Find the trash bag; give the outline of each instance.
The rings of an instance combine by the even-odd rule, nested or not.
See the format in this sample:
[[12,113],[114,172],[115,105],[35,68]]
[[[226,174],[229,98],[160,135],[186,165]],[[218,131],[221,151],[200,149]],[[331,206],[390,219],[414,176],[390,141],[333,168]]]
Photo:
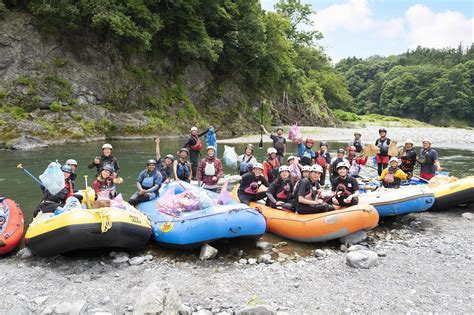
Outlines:
[[114,207],[126,210],[126,203],[123,198],[122,194],[120,193],[113,199],[112,199],[110,203],[111,207]]
[[56,162],[51,162],[43,173],[39,177],[44,187],[53,195],[55,195],[61,191],[65,186],[65,181],[63,173],[61,169],[61,165]]
[[216,133],[213,127],[212,126],[209,130],[207,134],[207,138],[206,140],[207,146],[214,146],[216,150],[215,151],[215,155],[217,158],[217,147],[218,149],[217,142]]
[[233,202],[232,196],[228,190],[228,181],[225,181],[223,187],[222,185],[221,191],[217,199],[214,199],[214,205],[225,205]]
[[298,161],[295,159],[289,166],[290,173],[291,179],[292,182],[295,183],[301,178],[301,171],[298,165]]
[[234,147],[232,147],[225,145],[224,148],[223,159],[225,164],[230,167],[236,168],[237,166],[238,156],[236,152]]
[[288,138],[288,139],[293,141],[297,141],[297,139],[301,139],[301,133],[299,127],[298,128],[297,123],[294,123],[296,124],[292,126],[289,131]]

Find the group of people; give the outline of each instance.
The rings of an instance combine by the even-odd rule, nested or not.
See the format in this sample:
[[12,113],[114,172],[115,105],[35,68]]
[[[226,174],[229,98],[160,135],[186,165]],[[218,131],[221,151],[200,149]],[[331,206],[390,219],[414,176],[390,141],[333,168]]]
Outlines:
[[[248,203],[266,198],[267,205],[278,208],[291,209],[302,214],[333,210],[335,206],[346,206],[358,204],[359,188],[357,178],[362,167],[367,164],[368,158],[364,153],[364,144],[361,139],[362,135],[359,131],[354,133],[354,139],[348,143],[347,151],[343,148],[338,149],[334,158],[330,156],[328,142],[321,141],[318,149],[314,148],[315,141],[310,138],[304,139],[295,139],[297,146],[297,155],[286,158],[287,165],[283,165],[287,147],[287,141],[283,134],[283,128],[277,128],[276,134],[270,134],[262,124],[261,129],[273,140],[273,146],[267,149],[267,158],[260,164],[254,155],[254,146],[250,144],[246,145],[244,153],[238,157],[238,172],[240,176],[240,187],[237,195],[242,203]],[[156,198],[161,184],[174,180],[190,181],[195,179],[202,187],[211,191],[217,191],[219,179],[223,176],[223,165],[216,155],[216,147],[211,145],[207,146],[204,157],[200,157],[203,144],[200,138],[207,134],[211,127],[200,134],[197,127],[192,127],[183,146],[175,156],[168,154],[161,158],[160,138],[155,138],[156,150],[156,159],[147,160],[146,167],[138,176],[136,183],[137,190],[130,198],[129,203],[133,205]],[[385,187],[396,188],[402,181],[410,178],[416,165],[421,165],[420,177],[425,180],[432,178],[436,172],[441,170],[437,152],[431,148],[431,141],[427,139],[423,140],[423,147],[418,156],[413,147],[413,140],[406,140],[403,150],[397,151],[396,156],[389,156],[391,140],[387,136],[387,131],[382,128],[375,143],[376,148],[375,161],[380,179]],[[107,143],[102,146],[102,154],[94,158],[87,168],[97,170],[93,186],[96,196],[107,190],[109,198],[113,199],[117,194],[115,186],[124,182],[120,175],[120,166],[117,158],[112,155],[113,147]],[[35,212],[53,212],[59,206],[64,205],[65,200],[76,193],[75,182],[78,163],[70,158],[62,167],[65,183],[64,188],[58,193],[53,195],[43,187],[43,199]],[[333,195],[324,199],[321,186],[325,185],[327,172]],[[261,186],[267,187],[266,191],[260,191]]]

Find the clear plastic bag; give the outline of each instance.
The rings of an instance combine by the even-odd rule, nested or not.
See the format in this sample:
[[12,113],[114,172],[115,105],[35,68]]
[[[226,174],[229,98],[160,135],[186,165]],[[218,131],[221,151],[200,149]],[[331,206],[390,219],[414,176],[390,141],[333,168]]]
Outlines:
[[238,156],[236,152],[234,147],[232,147],[225,145],[224,148],[223,159],[225,164],[230,167],[236,168],[237,166]]
[[61,165],[56,162],[51,162],[43,173],[39,177],[44,187],[53,195],[55,195],[61,191],[65,186],[65,181],[63,173],[61,169]]

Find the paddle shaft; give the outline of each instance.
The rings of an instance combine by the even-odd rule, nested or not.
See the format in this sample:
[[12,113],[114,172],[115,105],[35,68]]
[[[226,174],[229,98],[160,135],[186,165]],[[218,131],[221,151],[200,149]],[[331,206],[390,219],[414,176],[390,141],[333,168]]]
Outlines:
[[41,186],[43,186],[43,183],[37,178],[33,175],[26,169],[21,165],[23,164],[20,164],[16,167],[19,168],[26,174],[30,177]]
[[[259,149],[262,150],[263,148],[263,131],[261,127],[261,138],[259,144]],[[261,103],[261,125],[263,125],[263,103]]]

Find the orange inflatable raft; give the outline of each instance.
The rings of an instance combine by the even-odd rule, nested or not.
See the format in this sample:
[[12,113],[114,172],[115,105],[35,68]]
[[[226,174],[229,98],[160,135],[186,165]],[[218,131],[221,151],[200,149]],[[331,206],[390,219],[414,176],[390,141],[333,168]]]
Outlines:
[[[374,207],[368,204],[362,204],[324,213],[302,215],[286,210],[280,210],[269,207],[264,204],[251,201],[250,206],[261,210],[267,222],[267,231],[285,238],[302,242],[322,242],[337,239],[343,237],[361,230],[369,230],[377,226],[379,219],[378,213]],[[232,191],[232,198],[238,201],[238,184]]]

